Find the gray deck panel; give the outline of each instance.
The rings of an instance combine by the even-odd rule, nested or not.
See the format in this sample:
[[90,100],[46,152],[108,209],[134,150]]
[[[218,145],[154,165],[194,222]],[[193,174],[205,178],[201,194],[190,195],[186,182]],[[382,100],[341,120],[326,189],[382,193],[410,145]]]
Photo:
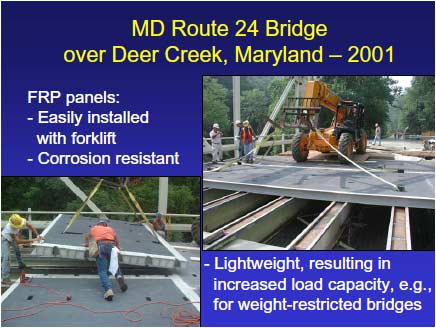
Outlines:
[[187,266],[182,269],[177,269],[177,274],[200,296],[200,271],[201,273],[200,261],[192,261],[189,257],[200,257],[200,250],[198,247],[198,250],[178,249],[182,256],[184,256],[187,260]]
[[[124,293],[120,292],[117,285],[114,281],[114,299],[111,303],[103,300],[103,293],[98,278],[78,278],[35,278],[32,283],[47,286],[72,296],[72,303],[79,304],[98,310],[106,310],[127,309],[148,301],[145,297],[150,297],[152,301],[163,301],[175,304],[187,302],[184,295],[171,279],[130,279],[126,276],[126,282],[130,288]],[[30,317],[26,317],[4,322],[1,326],[8,327],[18,326],[39,327],[87,326],[94,327],[101,327],[108,326],[117,327],[172,326],[172,321],[159,313],[165,308],[161,303],[156,305],[148,305],[138,310],[144,314],[143,321],[135,323],[124,320],[121,313],[107,314],[95,314],[69,306],[61,306],[51,307],[45,311]],[[2,303],[2,309],[15,308],[29,306],[41,302],[62,300],[61,298],[43,289],[19,285]],[[2,320],[11,316],[23,314],[23,312],[2,312]],[[198,311],[189,303],[183,307],[198,315]],[[26,300],[30,295],[34,297],[30,300]]]
[[[168,249],[161,244],[156,242],[156,238],[141,224],[134,224],[129,222],[110,220],[109,224],[117,233],[122,250],[126,251],[159,255],[172,256]],[[70,215],[62,215],[45,236],[45,243],[58,244],[72,246],[80,246],[83,244],[85,235],[89,231],[91,227],[98,223],[99,219],[79,216],[66,233],[63,233],[72,216]]]
[[[395,192],[391,186],[383,183],[352,166],[333,163],[306,162],[302,163],[295,163],[286,158],[273,158],[264,160],[258,165],[251,165],[233,166],[217,172],[204,172],[204,187],[219,188],[222,182],[222,189],[229,189],[239,191],[244,190],[244,185],[237,186],[237,184],[248,184],[250,188],[245,190],[251,192],[268,193],[268,187],[278,188],[270,194],[287,196],[302,197],[290,189],[304,190],[309,199],[330,200],[344,201],[339,197],[348,193],[354,194],[357,200],[361,194],[362,203],[370,204],[377,198],[377,205],[397,205],[407,198],[411,199],[407,206],[434,208],[435,187],[434,182],[434,162],[425,161],[413,162],[379,160],[365,164],[366,168],[378,169],[381,165],[390,170],[375,172],[379,176],[395,184],[405,185],[406,192]],[[393,173],[390,169],[404,169],[406,173]],[[280,188],[289,188],[285,195]],[[230,186],[233,182],[235,186]]]

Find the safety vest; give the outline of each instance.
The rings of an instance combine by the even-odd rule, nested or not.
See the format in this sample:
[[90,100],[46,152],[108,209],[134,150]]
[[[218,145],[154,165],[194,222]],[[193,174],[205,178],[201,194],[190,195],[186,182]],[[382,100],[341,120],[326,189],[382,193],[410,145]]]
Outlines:
[[251,127],[243,127],[241,132],[241,136],[240,137],[242,142],[245,143],[251,143],[253,139],[253,133]]

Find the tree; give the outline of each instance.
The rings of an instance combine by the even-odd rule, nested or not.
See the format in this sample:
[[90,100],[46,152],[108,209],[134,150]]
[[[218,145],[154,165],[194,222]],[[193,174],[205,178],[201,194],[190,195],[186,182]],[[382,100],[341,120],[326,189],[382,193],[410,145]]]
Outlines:
[[268,113],[268,108],[269,104],[265,92],[258,89],[253,89],[251,90],[243,91],[241,97],[241,116],[244,120],[248,120],[256,133],[260,133],[260,131],[265,123]]
[[[383,135],[389,134],[388,128],[390,125],[388,113],[389,113],[389,104],[392,104],[396,96],[400,91],[394,80],[386,76],[325,76],[321,78],[328,86],[330,90],[344,99],[362,103],[366,107],[365,116],[365,124],[368,135],[375,133],[373,128],[376,122],[381,126]],[[322,119],[321,123],[328,126],[331,115]]]
[[228,114],[229,112],[229,108],[226,104],[228,94],[228,90],[218,83],[217,79],[209,76],[204,76],[203,79],[203,136],[208,137],[213,124],[217,122],[225,135],[232,135],[233,131]]
[[410,88],[406,89],[406,92],[404,96],[404,107],[402,108],[401,119],[401,125],[404,130],[408,126],[408,133],[417,134],[430,130],[434,130],[435,118],[435,90],[434,86],[435,82],[434,76],[415,76],[412,80],[412,84]]

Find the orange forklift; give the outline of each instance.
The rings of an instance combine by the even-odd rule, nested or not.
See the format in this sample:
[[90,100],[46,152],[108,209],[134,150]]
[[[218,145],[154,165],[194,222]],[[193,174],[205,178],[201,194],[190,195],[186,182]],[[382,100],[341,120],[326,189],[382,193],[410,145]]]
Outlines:
[[[295,105],[283,107],[284,116],[283,114],[279,126],[284,127],[298,128],[297,132],[294,136],[291,143],[292,155],[295,161],[300,162],[306,161],[310,150],[315,150],[324,153],[332,152],[332,148],[320,137],[319,133],[334,147],[349,158],[353,155],[353,150],[360,154],[366,153],[367,137],[364,128],[364,119],[365,109],[362,104],[347,100],[344,100],[340,97],[332,93],[326,85],[320,81],[308,81],[305,86],[304,98],[288,98],[288,102]],[[329,127],[323,128],[319,128],[318,123],[320,112],[324,108],[336,113],[333,118]],[[338,158],[341,163],[347,163],[347,160],[338,155]]]

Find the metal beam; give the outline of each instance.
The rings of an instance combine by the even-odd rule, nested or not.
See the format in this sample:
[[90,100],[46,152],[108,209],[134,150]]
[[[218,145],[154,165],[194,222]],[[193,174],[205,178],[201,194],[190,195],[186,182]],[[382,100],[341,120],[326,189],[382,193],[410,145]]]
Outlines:
[[228,190],[212,189],[206,188],[208,189],[203,189],[203,199],[202,197],[203,204],[205,204],[225,196],[233,192]]
[[159,177],[159,192],[158,207],[158,211],[163,214],[167,213],[168,193],[168,177]]
[[412,250],[410,229],[409,216],[409,208],[392,207],[387,241],[386,250]]
[[[263,148],[268,147],[274,145],[274,146],[283,145],[287,145],[292,143],[292,139],[281,139],[277,140],[273,140],[267,141],[262,144],[261,144],[260,148]],[[238,146],[234,144],[226,144],[228,145],[223,145],[223,152],[227,152],[237,150]],[[203,154],[211,154],[212,152],[212,148],[205,147],[207,148],[203,148]]]
[[235,193],[221,198],[209,206],[205,206],[203,209],[203,230],[210,232],[243,215],[261,206],[274,198],[274,196],[240,193]]
[[351,208],[351,204],[347,203],[340,203],[332,202],[328,207],[303,230],[301,234],[294,239],[286,248],[288,249],[305,250],[323,250],[332,249],[339,239],[344,227],[344,224],[349,216]]
[[[67,177],[60,177],[60,180],[78,197],[84,202],[87,198],[87,196],[79,187],[72,182],[72,180]],[[101,210],[96,206],[96,204],[89,199],[86,203],[86,204],[91,210],[97,214],[99,214],[99,217],[109,220],[107,216],[103,214]]]
[[237,239],[240,239],[257,242],[261,242],[273,233],[283,225],[293,219],[298,212],[307,204],[307,200],[281,197],[246,215],[235,222],[227,226],[222,232],[224,237],[212,243],[207,249],[221,249],[227,244]]
[[240,76],[233,76],[232,79],[233,93],[233,136],[235,136],[234,141],[234,146],[236,147],[234,153],[236,158],[240,157],[239,156],[239,149],[238,145],[239,141],[236,137],[239,133],[239,129],[234,123],[237,120],[241,120],[240,109]]
[[[275,120],[288,96],[289,93],[291,89],[294,85],[296,83],[297,79],[296,77],[292,77],[287,84],[281,95],[279,99],[275,105],[273,110],[269,117],[270,121],[275,121]],[[268,135],[269,131],[272,126],[271,122],[268,120],[263,129],[260,135],[258,143],[262,144],[264,137]],[[257,151],[255,151],[256,155]]]
[[260,251],[269,250],[285,250],[284,248],[265,244],[241,239],[236,239],[225,245],[222,249],[225,250],[257,250],[255,251],[262,250]]
[[[68,214],[72,215],[76,212],[70,211],[42,211],[34,210],[36,211],[1,211],[1,214],[26,214],[30,213],[34,215],[41,214],[50,214],[54,215],[61,214]],[[188,218],[197,218],[201,215],[197,214],[183,214],[167,213],[166,215],[171,217]],[[101,213],[101,214],[110,215],[124,215],[122,216],[131,215],[138,215],[141,213],[137,212],[111,212],[105,211]],[[100,214],[99,213],[91,212],[86,212],[84,211],[80,213],[83,215],[91,215]],[[150,216],[154,215],[156,213],[148,213],[144,212],[145,215]],[[39,222],[37,221],[32,221],[35,222]]]
[[211,188],[224,189],[236,191],[243,191],[251,193],[264,194],[279,196],[293,197],[307,199],[330,201],[334,201],[339,200],[346,202],[372,205],[391,206],[402,206],[418,208],[435,209],[435,199],[430,197],[416,197],[408,195],[407,196],[400,192],[393,194],[373,194],[352,192],[348,192],[341,190],[329,190],[309,189],[283,186],[248,183],[224,181],[206,178],[203,178],[203,186]]

